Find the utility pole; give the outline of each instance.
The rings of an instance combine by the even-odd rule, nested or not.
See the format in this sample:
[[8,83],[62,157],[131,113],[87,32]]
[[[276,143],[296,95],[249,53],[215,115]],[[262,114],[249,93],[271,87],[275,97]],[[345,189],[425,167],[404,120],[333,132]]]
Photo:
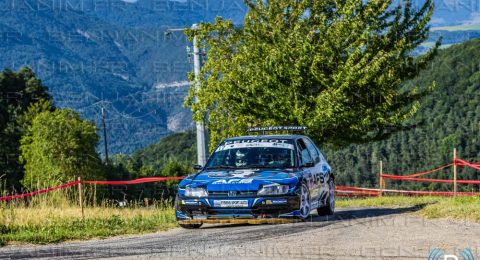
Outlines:
[[[206,136],[205,125],[203,121],[197,121],[196,124],[197,148],[197,164],[200,165],[205,166],[207,159],[208,148],[208,144],[206,140]],[[202,65],[201,54],[199,46],[199,39],[195,34],[193,41],[193,61],[195,80],[195,88],[197,92],[200,88],[199,77],[200,79],[201,65]],[[166,33],[169,34],[175,31],[183,31],[186,29],[168,29]],[[191,28],[193,30],[197,30],[200,28],[198,24],[193,24]],[[195,98],[195,102],[199,102],[197,98]]]
[[106,121],[106,112],[104,107],[102,106],[101,110],[102,116],[103,133],[104,137],[104,145],[105,159],[105,163],[107,166],[109,162],[108,153],[108,145],[107,138]]
[[[207,153],[208,149],[206,139],[205,126],[203,121],[196,121],[197,141],[197,164],[205,166],[207,159]],[[200,85],[199,81],[201,68],[201,58],[198,38],[195,34],[193,41],[194,68],[195,80],[195,84],[196,92],[200,91]],[[191,30],[198,30],[199,28],[198,24],[193,24]],[[195,102],[199,102],[197,98],[195,98]]]

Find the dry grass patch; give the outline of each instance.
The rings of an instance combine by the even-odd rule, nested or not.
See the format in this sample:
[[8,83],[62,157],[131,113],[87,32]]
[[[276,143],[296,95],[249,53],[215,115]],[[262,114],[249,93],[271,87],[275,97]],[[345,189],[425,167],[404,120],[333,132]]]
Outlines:
[[65,207],[61,208],[55,207],[4,207],[0,211],[0,243],[4,244],[11,242],[44,243],[61,242],[59,241],[94,238],[101,238],[124,234],[132,234],[157,231],[172,228],[177,226],[174,211],[172,207],[164,206],[156,206],[149,208],[142,208],[138,207],[130,208],[89,207],[84,209],[85,219],[82,218],[81,209],[78,207]]

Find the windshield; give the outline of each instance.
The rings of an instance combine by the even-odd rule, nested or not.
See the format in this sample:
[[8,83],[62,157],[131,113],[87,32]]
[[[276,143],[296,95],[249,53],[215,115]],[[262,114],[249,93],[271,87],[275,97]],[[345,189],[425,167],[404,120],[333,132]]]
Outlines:
[[207,169],[220,168],[292,168],[295,166],[294,153],[294,148],[293,143],[289,140],[274,140],[246,140],[226,141],[219,146],[212,156],[207,165]]

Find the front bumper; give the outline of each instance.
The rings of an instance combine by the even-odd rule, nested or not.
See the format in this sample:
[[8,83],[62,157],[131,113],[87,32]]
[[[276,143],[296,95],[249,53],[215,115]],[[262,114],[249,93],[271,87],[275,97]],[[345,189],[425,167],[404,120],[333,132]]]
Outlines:
[[[236,198],[229,197],[225,198],[200,198],[196,199],[192,198],[177,198],[176,207],[176,216],[178,221],[191,220],[207,220],[230,219],[247,219],[274,218],[293,217],[297,216],[300,203],[300,198],[296,195],[288,195],[284,196],[266,197]],[[243,206],[229,207],[219,206],[219,201],[239,201],[244,203]],[[244,202],[247,201],[248,205]]]

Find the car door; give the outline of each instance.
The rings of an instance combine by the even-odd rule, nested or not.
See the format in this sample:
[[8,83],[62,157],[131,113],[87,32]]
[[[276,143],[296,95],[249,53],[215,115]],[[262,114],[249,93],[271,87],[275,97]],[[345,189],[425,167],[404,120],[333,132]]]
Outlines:
[[319,187],[320,181],[320,166],[316,162],[316,158],[311,156],[312,155],[307,146],[306,139],[302,138],[297,140],[297,144],[299,155],[300,166],[304,171],[304,177],[306,181],[309,188],[311,198],[312,208],[316,207],[316,205],[321,195]]
[[328,194],[328,189],[329,189],[327,181],[328,181],[329,168],[315,144],[308,138],[303,138],[306,146],[315,164],[312,170],[314,174],[317,179],[317,185],[316,187],[318,195],[317,198],[320,200],[324,200]]

